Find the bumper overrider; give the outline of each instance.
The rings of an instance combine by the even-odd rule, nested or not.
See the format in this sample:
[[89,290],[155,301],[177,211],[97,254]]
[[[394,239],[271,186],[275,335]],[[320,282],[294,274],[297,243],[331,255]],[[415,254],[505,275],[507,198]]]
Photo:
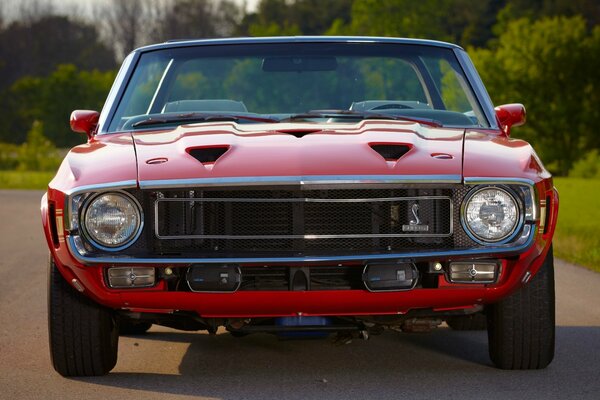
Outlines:
[[[152,254],[134,246],[143,229],[149,230],[148,237],[161,235],[158,216],[161,197],[154,201],[151,209],[140,197],[141,226],[129,248],[94,246],[80,225],[83,221],[78,214],[95,195],[117,191],[140,191],[136,182],[127,182],[75,189],[67,192],[50,191],[45,227],[55,262],[63,275],[75,288],[99,303],[115,309],[158,313],[193,312],[205,318],[230,318],[295,316],[394,315],[420,311],[449,313],[455,310],[472,308],[499,300],[527,282],[537,272],[548,251],[556,214],[558,198],[550,183],[515,179],[445,177],[432,177],[405,180],[375,177],[347,178],[300,177],[296,179],[260,179],[255,185],[276,188],[295,186],[305,190],[319,189],[400,187],[418,190],[463,186],[467,194],[484,187],[505,188],[518,199],[519,226],[504,238],[493,243],[483,243],[471,234],[463,221],[463,204],[452,204],[451,210],[459,219],[452,217],[450,234],[467,234],[473,243],[467,248],[433,249],[429,247],[406,249],[390,248],[383,251],[351,251],[289,253],[257,251],[234,252],[216,251],[211,254]],[[175,188],[188,192],[190,188],[252,185],[253,181],[228,179],[222,182],[188,182],[140,184],[139,188],[159,192]],[[400,223],[397,234],[369,234],[369,240],[405,240],[403,235],[422,234],[411,226],[400,231],[402,225],[415,225],[413,220]],[[197,203],[208,206],[205,198],[200,202],[195,194],[177,201],[183,204]],[[200,241],[209,239],[187,235],[183,240]],[[416,243],[449,239],[419,238]],[[378,207],[388,207],[384,200],[377,198]],[[154,213],[155,222],[149,224],[148,212]],[[65,204],[63,212],[56,204]],[[298,234],[289,240],[300,240]],[[408,203],[405,209],[414,212]]]

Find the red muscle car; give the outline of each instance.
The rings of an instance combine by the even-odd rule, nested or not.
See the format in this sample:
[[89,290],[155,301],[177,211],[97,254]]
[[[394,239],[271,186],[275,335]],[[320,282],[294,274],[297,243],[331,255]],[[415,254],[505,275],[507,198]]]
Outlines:
[[41,201],[42,221],[49,249],[49,340],[54,369],[63,376],[105,375],[116,365],[119,334],[141,334],[155,324],[186,330],[216,331],[222,326],[235,337],[262,331],[288,338],[334,334],[366,338],[383,330],[428,331],[445,322],[454,330],[488,329],[491,362],[502,369],[535,369],[547,367],[554,355],[554,280],[551,242],[557,218],[558,196],[549,174],[528,142],[510,138],[511,127],[525,123],[525,109],[520,103],[494,107],[467,53],[457,45],[427,40],[357,37],[281,37],[167,42],[134,50],[125,60],[101,112],[78,110],[71,115],[71,129],[87,134],[87,142],[70,150]]

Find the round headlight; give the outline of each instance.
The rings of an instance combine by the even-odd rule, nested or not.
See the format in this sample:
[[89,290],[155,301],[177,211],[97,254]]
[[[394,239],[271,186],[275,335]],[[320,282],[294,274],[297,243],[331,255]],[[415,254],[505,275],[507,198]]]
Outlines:
[[83,219],[85,231],[93,242],[98,245],[105,247],[112,248],[122,247],[132,241],[137,235],[141,228],[142,220],[140,208],[135,200],[128,195],[123,193],[105,193],[92,198],[85,208]]
[[469,195],[466,201],[463,214],[463,221],[469,231],[478,239],[485,242],[498,242],[510,236],[516,229],[519,223],[520,217],[520,212],[516,199],[506,190],[495,187],[489,187],[476,190]]

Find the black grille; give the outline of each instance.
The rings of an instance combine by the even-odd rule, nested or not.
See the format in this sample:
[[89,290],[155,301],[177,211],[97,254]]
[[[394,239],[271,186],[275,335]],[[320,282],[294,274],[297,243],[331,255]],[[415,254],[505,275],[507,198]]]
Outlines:
[[279,197],[265,197],[263,193],[247,193],[247,197],[221,197],[205,191],[198,198],[195,193],[181,196],[176,194],[156,200],[156,213],[158,217],[155,231],[160,239],[285,239],[303,239],[307,240],[358,237],[412,236],[417,237],[450,236],[452,227],[451,196],[420,196],[372,197],[373,193],[356,193],[367,197],[330,197],[328,192],[303,193],[299,191],[293,196]]
[[[146,219],[144,244],[136,243],[135,249],[143,246],[154,255],[206,257],[249,256],[298,256],[396,252],[445,250],[473,247],[474,243],[465,235],[460,225],[458,209],[451,204],[460,204],[466,190],[459,187],[440,189],[346,189],[324,190],[176,190],[142,193]],[[418,203],[418,214],[421,224],[430,226],[428,231],[404,230],[402,225],[409,225],[414,218],[411,207]],[[324,200],[319,202],[293,201],[279,201],[287,199],[313,199]],[[376,201],[373,199],[395,199],[399,198],[419,198],[415,200]],[[341,199],[366,199],[360,202],[343,202],[329,201]],[[269,202],[244,202],[236,199],[265,199]],[[308,238],[304,235],[317,235],[317,238]],[[323,235],[341,235],[344,237],[331,237]],[[155,210],[158,218],[155,222]]]

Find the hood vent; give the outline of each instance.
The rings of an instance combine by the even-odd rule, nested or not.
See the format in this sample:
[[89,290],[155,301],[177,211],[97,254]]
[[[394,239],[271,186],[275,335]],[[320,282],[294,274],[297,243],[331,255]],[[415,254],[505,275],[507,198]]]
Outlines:
[[277,132],[292,135],[296,137],[297,138],[301,138],[308,134],[320,132],[323,130],[321,129],[285,129],[283,130],[277,130]]
[[223,154],[229,150],[229,146],[224,145],[222,146],[214,146],[210,147],[192,148],[186,150],[190,155],[203,164],[211,164],[217,161]]
[[399,144],[370,144],[371,148],[387,161],[396,161],[406,154],[410,149],[409,145]]

